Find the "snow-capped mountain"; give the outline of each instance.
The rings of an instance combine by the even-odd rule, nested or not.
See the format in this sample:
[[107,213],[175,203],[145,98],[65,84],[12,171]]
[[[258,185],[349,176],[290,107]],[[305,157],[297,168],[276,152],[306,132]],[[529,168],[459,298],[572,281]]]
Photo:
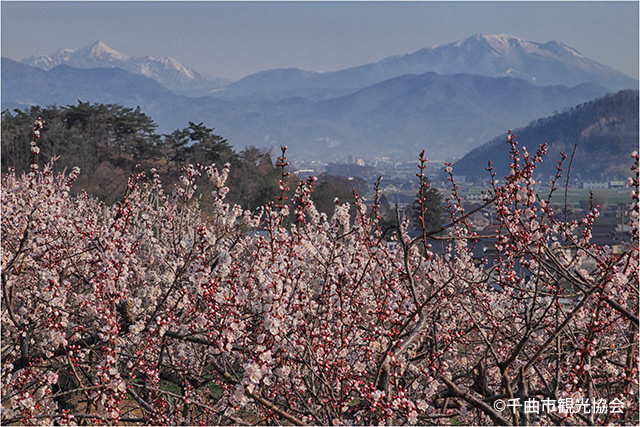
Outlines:
[[125,68],[129,57],[109,47],[100,41],[93,41],[80,49],[61,49],[50,55],[38,56],[32,56],[21,61],[28,65],[48,70],[62,64],[78,68]]
[[461,74],[474,74],[492,77],[509,77],[520,78],[537,85],[563,85],[571,87],[584,83],[594,83],[605,87],[612,91],[630,88],[638,89],[638,81],[616,70],[585,57],[576,50],[558,41],[539,43],[523,40],[517,37],[504,34],[494,35],[476,34],[466,39],[452,43],[424,48],[412,53],[388,57],[378,62],[333,72],[319,73],[304,72],[300,70],[270,70],[248,76],[229,85],[214,95],[229,97],[243,97],[260,96],[272,99],[299,96],[322,99],[351,92],[402,75],[434,72],[442,75]]
[[506,34],[489,35],[477,34],[466,39],[448,44],[428,47],[407,55],[389,57],[375,65],[381,68],[400,68],[404,72],[411,70],[418,72],[432,71],[441,74],[469,73],[497,77],[507,76],[521,78],[539,85],[561,84],[572,86],[586,82],[600,84],[612,90],[637,87],[638,82],[630,77],[605,65],[599,63],[584,56],[576,50],[558,41],[551,41],[543,43],[528,41]]
[[422,49],[413,53],[390,57],[378,62],[333,72],[307,72],[295,68],[264,71],[244,78],[206,96],[195,98],[176,95],[186,87],[194,94],[205,95],[206,80],[194,70],[168,58],[130,58],[97,41],[78,50],[61,50],[52,55],[23,61],[49,71],[2,58],[2,108],[21,108],[31,105],[65,105],[76,101],[120,104],[129,107],[139,106],[156,120],[163,132],[178,128],[191,121],[213,124],[218,132],[238,144],[265,147],[287,145],[312,159],[325,159],[336,156],[384,153],[400,158],[413,155],[421,148],[428,147],[432,158],[445,158],[459,155],[509,128],[516,128],[540,117],[580,104],[621,88],[638,88],[639,81],[585,57],[575,50],[558,42],[537,43],[525,41],[512,36],[479,34],[461,41]]
[[172,58],[168,57],[153,58],[148,56],[140,57],[130,57],[115,50],[100,41],[93,41],[85,46],[77,49],[61,49],[51,55],[33,56],[20,61],[25,64],[46,70],[51,69],[62,64],[78,68],[119,68],[154,79],[169,89],[184,95],[202,96],[231,82],[232,80],[215,78],[202,74]]

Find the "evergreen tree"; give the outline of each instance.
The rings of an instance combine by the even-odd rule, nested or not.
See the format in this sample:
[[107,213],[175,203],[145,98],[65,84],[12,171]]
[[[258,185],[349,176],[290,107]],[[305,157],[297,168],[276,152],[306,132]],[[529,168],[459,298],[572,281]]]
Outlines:
[[417,192],[416,199],[411,206],[411,224],[413,229],[421,229],[422,225],[421,216],[424,215],[424,225],[427,232],[432,232],[442,227],[444,223],[443,218],[443,198],[440,192],[434,187],[428,186],[422,190],[422,197],[425,199],[422,205],[419,200],[421,196],[420,192]]

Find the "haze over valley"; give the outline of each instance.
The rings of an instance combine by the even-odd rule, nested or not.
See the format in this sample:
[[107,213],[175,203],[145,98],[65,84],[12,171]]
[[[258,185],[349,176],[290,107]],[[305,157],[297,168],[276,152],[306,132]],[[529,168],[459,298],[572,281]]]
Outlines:
[[249,146],[271,149],[287,144],[293,157],[300,161],[330,162],[355,158],[370,162],[386,157],[402,161],[412,159],[424,148],[431,159],[455,159],[505,132],[507,127],[517,128],[539,119],[622,89],[638,89],[638,80],[588,58],[560,41],[539,43],[504,34],[475,34],[465,39],[421,49],[413,53],[388,57],[380,61],[342,70],[322,73],[290,68],[267,70],[233,81],[206,75],[169,57],[133,57],[113,49],[98,40],[79,48],[63,48],[48,55],[26,57],[21,62],[2,57],[2,109],[25,108],[34,105],[69,105],[82,102],[117,104],[134,108],[138,106],[155,120],[161,132],[168,133],[192,121],[213,127],[239,149]]

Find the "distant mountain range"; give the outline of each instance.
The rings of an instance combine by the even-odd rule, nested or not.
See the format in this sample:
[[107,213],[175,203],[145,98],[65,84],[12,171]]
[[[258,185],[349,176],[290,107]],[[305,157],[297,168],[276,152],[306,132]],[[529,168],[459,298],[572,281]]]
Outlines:
[[637,88],[638,81],[616,70],[585,57],[574,49],[557,41],[542,43],[526,41],[514,36],[505,34],[493,35],[477,34],[466,39],[452,43],[424,48],[410,54],[391,56],[378,62],[338,71],[321,73],[293,68],[270,70],[253,74],[237,81],[206,76],[170,57],[130,57],[109,47],[101,41],[93,41],[79,49],[61,49],[50,55],[29,57],[20,62],[31,66],[48,70],[62,64],[78,68],[119,68],[154,79],[176,93],[191,96],[201,96],[210,95],[228,98],[256,98],[281,99],[298,96],[314,99],[327,99],[353,92],[386,80],[408,74],[423,74],[427,72],[442,74],[475,74],[493,77],[509,77],[520,78],[538,85],[558,85],[574,86],[587,82],[598,84],[612,91],[629,88]]
[[574,50],[557,42],[539,44],[504,35],[476,35],[460,42],[423,49],[412,54],[392,57],[376,63],[329,73],[320,73],[291,69],[264,71],[221,87],[224,82],[206,77],[170,58],[130,58],[97,41],[76,50],[64,49],[46,57],[28,58],[21,63],[2,57],[2,108],[24,108],[31,105],[68,105],[78,102],[115,103],[130,107],[139,106],[159,124],[160,131],[167,132],[187,126],[189,121],[204,122],[239,148],[249,145],[268,148],[286,144],[297,159],[340,160],[349,155],[365,158],[392,156],[399,159],[411,159],[424,147],[431,159],[460,156],[507,128],[521,127],[533,120],[593,99],[620,88],[638,88],[638,81],[584,57]]
[[[564,151],[569,158],[565,162],[563,176],[566,178],[571,161],[570,179],[580,182],[604,180],[629,176],[632,160],[629,154],[638,150],[639,132],[639,92],[635,90],[625,90],[580,105],[570,110],[545,118],[539,119],[524,128],[513,130],[521,151],[525,146],[532,155],[543,142],[548,144],[548,153],[543,163],[535,170],[539,176],[549,177],[556,173],[557,161],[561,158],[560,153]],[[475,180],[485,178],[488,182],[487,161],[491,158],[497,178],[504,178],[509,172],[509,152],[504,134],[473,150],[453,165],[458,175],[464,175]],[[576,149],[572,162],[571,157],[575,144]]]
[[164,133],[186,126],[189,121],[204,122],[241,148],[247,145],[277,148],[279,144],[289,145],[297,158],[333,160],[349,155],[365,158],[392,156],[399,158],[413,158],[422,148],[426,148],[431,158],[444,158],[463,154],[510,125],[521,126],[533,119],[590,100],[607,92],[604,88],[589,83],[571,88],[564,86],[537,86],[520,79],[506,77],[496,78],[464,74],[442,76],[434,73],[403,76],[385,81],[348,95],[322,101],[315,101],[298,97],[277,101],[226,100],[209,97],[192,98],[174,94],[155,81],[120,69],[102,68],[85,70],[62,65],[46,71],[3,58],[2,63],[2,108],[23,108],[29,105],[74,104],[79,100],[103,103],[117,103],[127,106],[139,106],[157,122]]
[[492,77],[510,77],[519,78],[537,85],[558,85],[574,86],[587,82],[598,84],[612,91],[629,88],[638,88],[638,81],[618,71],[585,57],[575,50],[557,41],[538,43],[527,41],[506,34],[496,35],[477,34],[464,40],[453,43],[425,48],[410,54],[389,57],[378,62],[333,72],[318,73],[296,69],[277,69],[253,74],[230,84],[217,92],[215,96],[236,97],[262,97],[272,99],[280,99],[293,96],[300,96],[315,99],[324,99],[352,92],[398,76],[431,72],[442,74],[475,74]]
[[94,68],[119,68],[154,79],[169,89],[180,94],[198,96],[229,84],[232,80],[206,76],[170,57],[153,58],[148,56],[140,57],[130,57],[115,50],[100,41],[93,41],[85,46],[78,49],[61,49],[50,55],[29,57],[21,61],[22,63],[45,70],[49,70],[59,65],[66,65],[71,67],[87,69]]

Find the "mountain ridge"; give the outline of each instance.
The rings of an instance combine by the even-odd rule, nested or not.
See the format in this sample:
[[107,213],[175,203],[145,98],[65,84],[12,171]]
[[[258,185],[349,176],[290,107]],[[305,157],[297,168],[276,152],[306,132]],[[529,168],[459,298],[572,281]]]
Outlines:
[[493,77],[517,77],[539,85],[561,84],[570,87],[586,82],[598,84],[612,91],[629,88],[638,88],[638,80],[588,58],[566,44],[554,40],[542,43],[527,41],[508,34],[489,34],[477,33],[467,38],[449,43],[426,47],[411,53],[389,56],[379,61],[330,72],[307,71],[296,68],[281,68],[257,72],[236,81],[210,77],[170,57],[130,57],[115,50],[97,39],[78,49],[61,49],[52,54],[25,58],[20,62],[46,70],[63,63],[74,67],[83,68],[117,67],[152,78],[178,94],[190,96],[204,96],[209,95],[221,98],[278,100],[297,96],[317,100],[323,100],[344,95],[386,80],[406,74],[421,74],[432,71],[441,74],[476,74]]
[[506,34],[494,35],[476,34],[468,38],[451,43],[423,48],[412,53],[390,56],[380,61],[336,71],[322,73],[295,69],[278,69],[262,71],[233,82],[215,93],[216,97],[239,98],[260,97],[273,100],[294,96],[300,96],[318,100],[343,95],[388,79],[407,74],[422,74],[426,72],[435,72],[439,74],[476,74],[493,77],[512,77],[521,78],[537,85],[559,84],[573,86],[587,82],[598,84],[613,91],[638,87],[638,81],[616,70],[585,57],[576,50],[558,41],[542,43],[531,42]]
[[[328,73],[309,72],[293,68],[262,71],[210,94],[205,90],[195,90],[196,98],[171,90],[157,81],[155,66],[166,73],[169,68],[175,73],[174,80],[191,81],[196,72],[170,58],[128,57],[97,41],[78,49],[60,49],[57,57],[41,58],[41,66],[49,66],[61,61],[67,63],[47,71],[2,57],[2,108],[22,108],[32,105],[70,104],[77,101],[120,104],[127,107],[139,106],[155,120],[164,132],[183,127],[190,121],[207,123],[237,146],[252,145],[265,148],[287,145],[300,152],[299,157],[333,160],[349,155],[361,157],[385,155],[384,150],[391,151],[396,158],[411,158],[424,147],[432,158],[450,159],[463,154],[504,129],[521,127],[533,120],[602,96],[609,91],[607,87],[580,79],[577,85],[535,85],[531,77],[518,77],[518,61],[511,62],[508,67],[494,58],[537,56],[553,57],[561,54],[591,64],[578,51],[555,41],[544,43],[527,42],[512,36],[479,34],[457,42],[421,49],[410,54],[387,58],[375,63]],[[458,68],[471,67],[474,73],[439,73],[434,71],[418,72],[433,55],[448,56],[437,63],[458,63]],[[135,64],[136,73],[114,66],[122,63]],[[90,60],[107,68],[86,68]],[[69,66],[75,56],[84,68]],[[499,71],[499,77],[482,75],[483,68],[489,73]],[[228,97],[230,88],[239,91],[234,97]],[[250,83],[243,94],[241,84]]]
[[[526,126],[514,129],[513,133],[520,150],[526,146],[532,154],[542,142],[548,145],[548,152],[544,162],[537,167],[536,172],[538,176],[550,177],[555,174],[557,161],[560,157],[560,151],[570,156],[575,145],[576,150],[571,163],[570,179],[575,180],[590,181],[597,180],[618,179],[628,176],[631,162],[629,156],[631,152],[638,149],[639,130],[639,90],[624,90],[613,94],[609,94],[581,104],[560,113],[532,121]],[[465,175],[473,180],[488,179],[487,160],[492,160],[497,178],[502,178],[509,173],[509,154],[505,147],[505,134],[492,139],[470,151],[453,165],[458,174]],[[563,175],[566,177],[569,162],[569,158],[565,163]]]
[[564,86],[537,86],[520,79],[508,77],[497,78],[466,74],[452,75],[425,74],[400,76],[340,97],[318,101],[298,97],[278,101],[232,100],[209,97],[191,98],[173,93],[152,79],[120,69],[78,69],[63,65],[48,71],[40,70],[18,62],[2,58],[2,108],[23,108],[29,105],[73,104],[77,101],[100,103],[113,103],[133,108],[139,106],[157,122],[162,133],[186,126],[189,121],[206,122],[236,146],[252,145],[265,148],[287,145],[298,152],[297,157],[337,160],[344,156],[373,157],[383,155],[386,149],[399,158],[411,158],[423,148],[428,149],[431,158],[447,158],[465,153],[505,127],[522,126],[534,119],[603,95],[608,91],[598,85],[584,84],[571,88]]
[[175,59],[167,56],[157,57],[144,56],[140,57],[131,57],[111,48],[101,41],[95,39],[85,46],[75,49],[60,49],[51,55],[33,56],[23,59],[21,63],[45,70],[49,70],[59,65],[66,65],[77,68],[119,68],[154,79],[167,88],[180,94],[193,96],[212,91],[227,84],[232,80],[211,77],[201,73],[190,67],[181,63]]

